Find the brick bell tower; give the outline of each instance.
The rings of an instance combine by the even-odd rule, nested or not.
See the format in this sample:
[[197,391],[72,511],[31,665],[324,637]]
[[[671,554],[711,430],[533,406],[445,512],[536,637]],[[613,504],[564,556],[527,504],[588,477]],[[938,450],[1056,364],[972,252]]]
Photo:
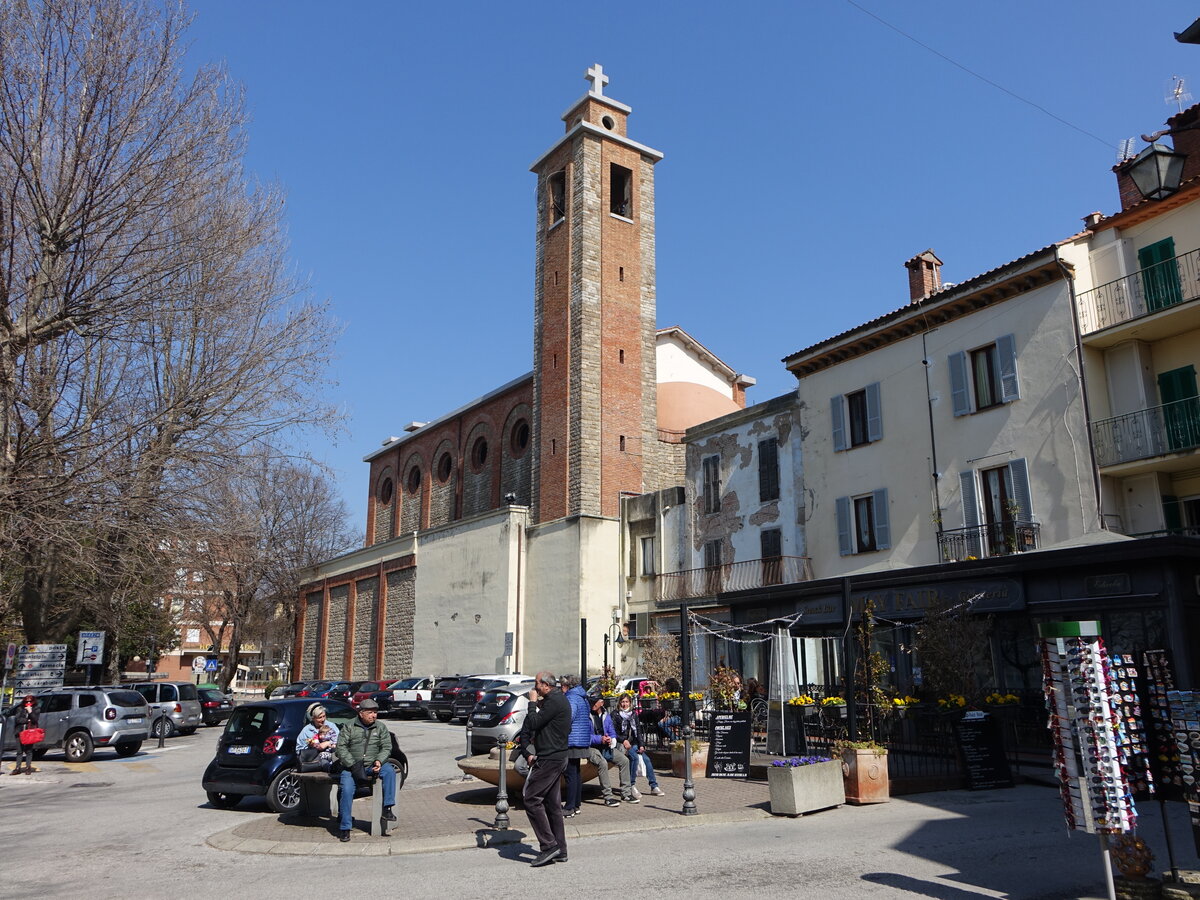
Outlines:
[[657,449],[655,337],[656,324],[654,166],[662,154],[627,137],[627,121],[631,108],[603,94],[608,80],[599,63],[585,72],[591,88],[564,113],[565,134],[530,167],[537,176],[534,372],[533,506],[535,522],[575,515],[618,517],[621,492],[641,493],[656,477]]

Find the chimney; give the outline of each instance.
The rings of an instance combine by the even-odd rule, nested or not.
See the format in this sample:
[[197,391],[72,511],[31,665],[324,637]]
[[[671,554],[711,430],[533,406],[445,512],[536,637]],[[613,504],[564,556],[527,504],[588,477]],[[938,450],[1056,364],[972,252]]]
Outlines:
[[942,287],[940,272],[942,262],[934,253],[931,248],[903,263],[909,271],[910,301],[915,302],[940,291]]

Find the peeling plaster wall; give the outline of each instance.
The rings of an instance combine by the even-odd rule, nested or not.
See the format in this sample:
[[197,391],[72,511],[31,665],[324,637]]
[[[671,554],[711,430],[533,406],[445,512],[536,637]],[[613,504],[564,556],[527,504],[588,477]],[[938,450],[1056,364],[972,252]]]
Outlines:
[[[684,568],[701,568],[704,564],[703,546],[710,540],[722,541],[722,564],[762,558],[760,534],[763,529],[778,528],[781,533],[782,556],[805,556],[803,487],[798,409],[794,394],[785,395],[688,431],[687,440],[687,489],[690,513],[690,564]],[[779,498],[761,502],[759,480],[759,442],[776,437],[779,468]],[[720,512],[713,514],[703,513],[703,459],[715,454],[720,457]]]

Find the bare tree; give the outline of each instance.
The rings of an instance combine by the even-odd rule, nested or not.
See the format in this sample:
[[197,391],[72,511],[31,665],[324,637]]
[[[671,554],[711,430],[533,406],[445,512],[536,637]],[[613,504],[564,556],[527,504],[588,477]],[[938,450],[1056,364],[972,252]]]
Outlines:
[[180,76],[185,15],[180,6],[140,0],[0,0],[0,552],[8,601],[18,603],[28,641],[61,637],[83,616],[102,623],[123,605],[159,590],[150,568],[162,562],[146,550],[188,515],[199,491],[236,462],[243,448],[312,423],[329,424],[339,418],[316,398],[335,333],[323,308],[310,302],[286,264],[280,193],[250,184],[242,168],[246,125],[241,91],[219,67],[202,67],[189,81]]

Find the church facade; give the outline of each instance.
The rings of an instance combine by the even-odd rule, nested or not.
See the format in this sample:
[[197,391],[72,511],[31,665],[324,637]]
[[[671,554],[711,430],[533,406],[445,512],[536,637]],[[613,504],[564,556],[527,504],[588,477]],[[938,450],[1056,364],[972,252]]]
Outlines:
[[600,667],[600,637],[610,624],[627,618],[621,570],[621,499],[682,483],[685,464],[682,436],[688,427],[743,408],[752,378],[737,373],[679,327],[659,329],[656,324],[654,175],[661,153],[628,137],[629,107],[604,94],[607,78],[598,65],[586,72],[591,88],[562,115],[566,131],[530,168],[537,177],[533,370],[428,423],[415,422],[370,454],[365,547],[314,567],[301,590],[292,670],[296,679],[398,678],[409,675],[580,669],[581,619],[592,623],[593,637],[583,651],[589,670]]

